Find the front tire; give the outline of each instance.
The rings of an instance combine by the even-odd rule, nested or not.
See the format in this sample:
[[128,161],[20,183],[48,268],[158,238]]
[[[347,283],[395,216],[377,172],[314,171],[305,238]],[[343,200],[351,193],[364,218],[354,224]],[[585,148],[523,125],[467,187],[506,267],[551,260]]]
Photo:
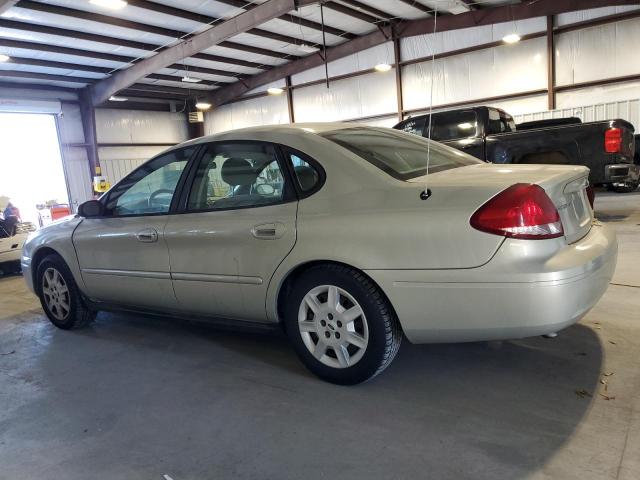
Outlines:
[[298,355],[307,368],[319,377],[329,382],[344,385],[352,385],[367,381],[379,374],[391,363],[398,351],[402,340],[402,332],[396,315],[382,291],[367,277],[357,270],[342,265],[320,265],[311,268],[303,273],[296,279],[287,301],[285,312],[285,329]]
[[66,330],[83,327],[92,321],[96,317],[96,312],[91,310],[84,304],[81,294],[73,277],[68,267],[61,257],[57,255],[48,255],[38,266],[36,276],[38,294],[42,307],[50,321],[56,326]]

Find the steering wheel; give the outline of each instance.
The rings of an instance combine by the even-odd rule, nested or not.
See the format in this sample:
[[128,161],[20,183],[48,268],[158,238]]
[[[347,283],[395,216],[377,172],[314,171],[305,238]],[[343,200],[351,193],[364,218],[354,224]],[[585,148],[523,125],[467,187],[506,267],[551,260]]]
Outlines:
[[174,190],[168,189],[161,189],[154,191],[150,196],[148,200],[148,208],[152,208],[156,198],[159,195],[166,194],[173,195]]

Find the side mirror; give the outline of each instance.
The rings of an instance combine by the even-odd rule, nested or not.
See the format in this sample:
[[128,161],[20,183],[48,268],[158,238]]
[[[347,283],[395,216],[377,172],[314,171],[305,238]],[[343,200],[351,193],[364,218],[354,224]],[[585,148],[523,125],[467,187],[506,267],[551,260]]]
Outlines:
[[78,215],[85,218],[99,217],[104,215],[105,210],[103,204],[97,200],[90,200],[85,202],[78,207]]

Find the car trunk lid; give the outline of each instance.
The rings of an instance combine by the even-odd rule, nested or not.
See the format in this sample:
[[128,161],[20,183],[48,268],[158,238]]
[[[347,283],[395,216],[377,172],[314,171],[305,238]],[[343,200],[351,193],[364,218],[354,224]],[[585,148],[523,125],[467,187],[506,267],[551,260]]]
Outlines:
[[466,185],[470,188],[484,187],[488,195],[486,201],[512,185],[519,183],[527,183],[536,184],[543,188],[558,210],[563,225],[564,233],[567,243],[573,243],[584,237],[590,230],[593,219],[593,211],[590,205],[587,193],[589,169],[585,167],[579,166],[540,165],[503,165],[481,164],[449,170],[424,177],[411,179],[408,183],[424,183],[426,180],[433,189],[440,185]]

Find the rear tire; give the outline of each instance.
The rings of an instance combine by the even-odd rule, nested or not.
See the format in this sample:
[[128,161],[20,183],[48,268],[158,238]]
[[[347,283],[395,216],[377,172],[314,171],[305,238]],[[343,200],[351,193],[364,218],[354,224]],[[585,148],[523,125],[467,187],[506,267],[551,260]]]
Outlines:
[[395,313],[382,291],[367,277],[357,270],[341,265],[319,265],[311,268],[300,275],[296,280],[287,299],[285,310],[285,330],[298,355],[307,368],[317,376],[329,382],[344,385],[353,385],[372,379],[388,367],[398,352],[403,334]]
[[53,254],[46,257],[37,267],[36,279],[37,290],[43,310],[51,322],[59,328],[67,330],[84,327],[95,318],[96,312],[86,306],[72,274],[63,259],[58,255]]

